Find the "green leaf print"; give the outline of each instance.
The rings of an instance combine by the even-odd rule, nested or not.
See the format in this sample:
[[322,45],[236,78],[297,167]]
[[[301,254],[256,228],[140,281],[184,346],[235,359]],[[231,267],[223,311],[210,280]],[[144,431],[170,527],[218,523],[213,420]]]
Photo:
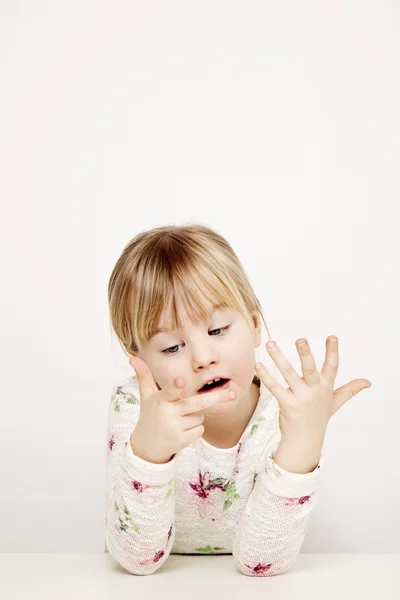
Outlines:
[[223,510],[224,511],[226,511],[232,504],[232,500],[230,499],[226,499],[224,503]]
[[231,481],[227,486],[225,490],[226,495],[229,497],[233,496],[236,492],[236,485],[234,481]]
[[121,517],[120,509],[114,499],[114,506],[116,513],[117,513],[121,531],[125,531],[131,530],[140,533],[140,528],[138,524],[133,522],[130,513],[128,509],[124,504],[123,514]]
[[260,416],[255,422],[252,426],[251,430],[250,435],[253,435],[257,430],[260,423],[265,420],[265,418],[264,416]]
[[120,401],[123,401],[128,404],[139,404],[137,398],[132,394],[122,391],[121,388],[118,388],[117,392],[111,396],[111,401],[113,408],[115,412],[120,412]]
[[282,477],[283,474],[278,470],[276,468],[273,462],[272,463],[272,467],[274,474],[278,477]]
[[232,505],[234,500],[236,500],[240,498],[240,495],[238,494],[234,494],[234,495],[226,499],[224,503],[223,510],[224,511],[226,511]]
[[137,399],[134,395],[130,395],[126,400],[126,403],[133,404],[138,404],[138,400]]
[[227,480],[226,479],[221,477],[217,477],[209,482],[210,483],[206,486],[206,489],[208,489],[213,486],[217,485],[221,485],[224,486]]
[[121,519],[119,519],[120,521],[120,530],[123,531],[127,531],[128,529],[128,527],[126,523],[123,523]]
[[170,481],[169,479],[168,485],[171,486],[169,490],[168,489],[167,493],[165,497],[165,500],[167,500],[169,499],[171,495],[173,490],[173,485],[174,479],[173,477]]
[[222,547],[212,547],[209,545],[206,546],[202,548],[196,548],[194,549],[198,552],[207,553],[211,553],[223,550],[226,548]]
[[120,408],[119,399],[117,395],[113,395],[111,400],[113,405],[113,408],[115,412],[120,412]]
[[236,487],[236,483],[232,480],[226,487],[225,491],[226,497],[223,508],[223,511],[227,510],[232,504],[234,500],[240,499],[240,495],[237,492]]

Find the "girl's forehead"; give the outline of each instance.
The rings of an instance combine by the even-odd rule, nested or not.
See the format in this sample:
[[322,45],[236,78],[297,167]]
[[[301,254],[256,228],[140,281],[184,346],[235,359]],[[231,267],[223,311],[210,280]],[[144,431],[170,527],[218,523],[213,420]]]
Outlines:
[[[226,312],[233,313],[235,309],[228,307],[222,307],[219,305],[213,304],[208,310],[208,314],[210,318],[219,312],[228,313]],[[171,321],[165,321],[163,316],[160,321],[159,325],[156,331],[153,335],[159,332],[170,332],[175,330],[173,326]],[[190,320],[187,314],[180,314],[180,320],[182,324],[189,323],[196,324]]]

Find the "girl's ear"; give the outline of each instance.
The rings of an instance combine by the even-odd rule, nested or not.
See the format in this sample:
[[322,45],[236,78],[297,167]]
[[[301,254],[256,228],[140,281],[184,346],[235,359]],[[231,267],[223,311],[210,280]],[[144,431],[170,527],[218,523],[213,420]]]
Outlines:
[[254,345],[255,347],[259,347],[261,343],[261,339],[262,327],[261,320],[260,316],[258,312],[254,312],[253,314],[254,334],[253,332],[254,340]]

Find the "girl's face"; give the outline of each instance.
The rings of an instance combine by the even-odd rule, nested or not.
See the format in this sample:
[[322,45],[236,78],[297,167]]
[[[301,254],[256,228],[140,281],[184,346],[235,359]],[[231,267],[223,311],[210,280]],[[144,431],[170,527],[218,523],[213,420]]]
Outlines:
[[[255,353],[254,348],[261,344],[261,324],[257,312],[253,316],[253,326],[251,331],[240,313],[232,308],[215,309],[210,306],[210,321],[197,325],[185,320],[182,330],[159,332],[149,340],[142,353],[138,354],[148,365],[160,390],[176,377],[181,375],[185,381],[185,385],[181,392],[182,398],[194,396],[206,381],[218,377],[230,379],[229,388],[236,391],[236,400],[229,403],[220,403],[203,410],[205,416],[219,415],[231,411],[243,397],[248,397],[254,374]],[[165,328],[164,323],[159,323],[159,328]]]

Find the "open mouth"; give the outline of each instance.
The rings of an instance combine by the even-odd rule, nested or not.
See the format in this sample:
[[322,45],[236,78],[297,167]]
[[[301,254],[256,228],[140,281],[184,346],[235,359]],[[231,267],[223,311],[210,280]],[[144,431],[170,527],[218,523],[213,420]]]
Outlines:
[[230,380],[231,379],[226,379],[222,378],[218,381],[210,384],[205,384],[197,393],[202,394],[200,393],[205,393],[214,389],[218,388],[222,389],[228,387]]

